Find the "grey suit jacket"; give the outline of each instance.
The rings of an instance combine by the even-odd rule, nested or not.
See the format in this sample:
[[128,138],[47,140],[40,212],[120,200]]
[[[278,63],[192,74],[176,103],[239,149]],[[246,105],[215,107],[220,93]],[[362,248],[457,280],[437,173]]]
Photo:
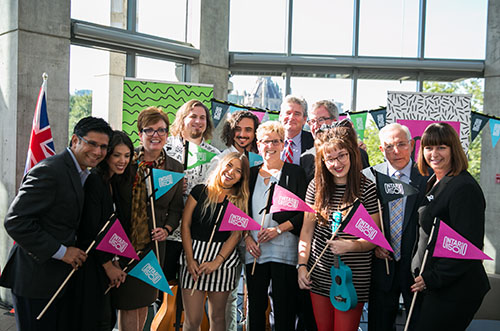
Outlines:
[[84,194],[79,175],[69,151],[64,152],[44,160],[31,169],[25,176],[18,193],[11,205],[5,220],[5,227],[8,233],[16,242],[10,252],[8,260],[0,279],[0,286],[11,288],[16,295],[32,298],[46,299],[51,297],[71,270],[71,266],[61,261],[52,258],[62,243],[66,246],[74,246],[82,209]]

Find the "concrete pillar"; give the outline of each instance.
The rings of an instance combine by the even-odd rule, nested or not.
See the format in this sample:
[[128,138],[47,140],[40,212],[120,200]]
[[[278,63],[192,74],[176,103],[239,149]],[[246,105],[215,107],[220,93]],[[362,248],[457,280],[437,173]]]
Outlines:
[[[0,12],[3,16],[0,21],[0,153],[2,157],[0,161],[0,215],[2,222],[8,206],[13,199],[22,178],[37,97],[44,72],[48,74],[47,100],[48,114],[55,146],[57,153],[67,146],[69,91],[70,8],[70,0],[0,0]],[[4,227],[0,225],[0,265],[4,266],[8,252],[12,246],[12,242],[5,232]],[[0,300],[10,302],[10,295],[5,288],[0,288]]]
[[[485,261],[485,266],[488,272],[500,274],[500,265],[497,261],[500,257],[500,220],[498,215],[500,215],[500,184],[497,184],[495,179],[497,174],[500,174],[500,145],[493,149],[489,125],[486,125],[482,132],[481,175],[480,179],[482,188],[487,201],[486,218],[486,227],[485,252],[496,260],[494,261]],[[488,7],[487,39],[486,48],[485,82],[484,101],[484,113],[491,114],[500,117],[500,0],[489,0]]]

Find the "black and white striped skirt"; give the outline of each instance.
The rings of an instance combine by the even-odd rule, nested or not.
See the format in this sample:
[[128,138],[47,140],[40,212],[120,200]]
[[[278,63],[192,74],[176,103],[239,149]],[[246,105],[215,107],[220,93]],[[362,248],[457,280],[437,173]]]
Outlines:
[[[233,290],[236,286],[236,282],[238,275],[236,273],[240,260],[235,248],[218,269],[208,275],[204,274],[200,276],[195,289],[203,291],[211,291],[220,292]],[[185,289],[193,289],[195,283],[187,268],[187,262],[183,251],[180,261],[181,267],[181,287]],[[200,265],[206,250],[208,241],[193,240],[193,257]],[[209,248],[209,252],[205,261],[210,261],[214,260],[221,249],[224,242],[212,242]]]

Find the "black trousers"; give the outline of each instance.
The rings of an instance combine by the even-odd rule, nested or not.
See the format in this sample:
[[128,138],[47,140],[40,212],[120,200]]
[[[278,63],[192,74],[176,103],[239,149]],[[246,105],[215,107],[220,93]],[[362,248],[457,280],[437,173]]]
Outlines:
[[270,284],[273,295],[273,311],[276,331],[286,331],[295,330],[295,320],[297,308],[298,287],[296,266],[273,262],[267,262],[269,263],[257,264],[253,277],[251,274],[253,264],[246,264],[246,270],[248,293],[249,319],[250,330],[265,330],[266,320],[265,312],[268,306],[268,289]]

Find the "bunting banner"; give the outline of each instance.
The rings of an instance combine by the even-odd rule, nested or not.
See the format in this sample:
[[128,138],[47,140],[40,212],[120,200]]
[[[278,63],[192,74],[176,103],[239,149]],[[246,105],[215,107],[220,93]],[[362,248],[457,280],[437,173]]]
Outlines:
[[390,201],[395,200],[401,198],[405,196],[409,196],[419,193],[418,189],[404,182],[381,173],[372,168],[371,169],[376,178],[377,192],[380,200],[382,204],[388,203]]
[[258,154],[251,152],[250,151],[248,157],[249,159],[250,167],[259,165],[263,163],[263,157]]
[[137,260],[139,260],[139,258],[133,247],[122,226],[118,219],[116,219],[96,248],[98,250],[125,257]]
[[357,133],[359,137],[359,139],[363,140],[364,139],[364,135],[366,122],[368,112],[363,112],[361,113],[353,113],[349,115],[350,118]]
[[482,114],[474,112],[471,112],[471,142],[475,141],[474,140],[483,128],[488,122],[489,118],[486,116]]
[[189,143],[187,159],[187,169],[192,169],[204,164],[210,163],[210,162],[217,154],[208,151],[193,143]]
[[494,119],[490,119],[489,122],[491,134],[492,144],[492,145],[494,149],[497,143],[500,138],[500,120]]
[[129,276],[133,276],[154,287],[173,296],[173,294],[168,283],[160,265],[159,264],[153,250],[151,250],[128,274]]
[[286,211],[303,211],[312,213],[316,212],[300,198],[291,192],[279,185],[275,185],[272,202],[272,205],[270,209],[270,213],[274,213]]
[[252,113],[259,119],[259,123],[262,123],[263,119],[266,114],[266,112],[259,111],[255,111],[251,110]]
[[260,230],[260,224],[258,223],[245,213],[229,201],[228,201],[226,209],[219,228],[219,231],[235,231],[256,230]]
[[153,168],[152,170],[153,180],[155,191],[155,199],[157,200],[167,192],[178,182],[184,177],[183,173],[169,171]]
[[370,111],[370,113],[376,125],[379,130],[386,126],[386,118],[387,110],[386,108],[382,108],[384,109]]
[[273,121],[279,121],[279,114],[277,113],[268,113],[268,120]]
[[214,126],[215,127],[217,127],[226,114],[229,107],[229,105],[212,100],[211,102],[212,110],[212,118]]
[[475,246],[445,223],[441,220],[433,255],[435,257],[439,257],[459,259],[482,260],[494,260],[487,255],[481,250]]

